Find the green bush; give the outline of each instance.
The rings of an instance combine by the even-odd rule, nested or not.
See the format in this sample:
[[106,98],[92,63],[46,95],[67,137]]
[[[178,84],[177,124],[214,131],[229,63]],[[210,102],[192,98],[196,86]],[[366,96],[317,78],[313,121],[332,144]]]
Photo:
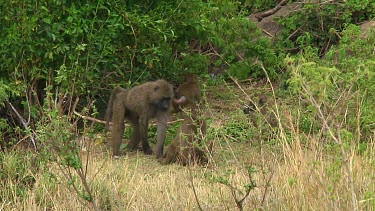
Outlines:
[[[35,124],[44,115],[43,110],[44,98],[50,94],[61,114],[73,115],[73,108],[78,110],[88,108],[91,103],[96,101],[98,108],[103,108],[114,86],[130,87],[148,80],[163,78],[176,82],[183,72],[193,72],[206,78],[209,65],[222,66],[223,70],[228,69],[228,73],[237,78],[243,79],[251,75],[258,77],[264,75],[263,65],[273,79],[281,68],[281,60],[267,38],[262,38],[254,23],[250,22],[236,2],[230,1],[144,1],[92,1],[69,2],[54,0],[54,1],[34,3],[28,2],[4,2],[1,7],[4,12],[0,18],[0,37],[0,75],[2,79],[0,90],[0,104],[4,103],[5,95],[12,102],[18,112],[26,116],[30,115],[30,122],[27,127],[35,131]],[[12,127],[16,128],[15,121],[8,120]],[[256,7],[260,6],[258,1]],[[195,47],[194,42],[198,43]]]
[[362,38],[358,27],[349,25],[342,35],[342,40],[339,45],[330,51],[325,59],[320,59],[316,50],[312,48],[304,48],[304,55],[287,58],[288,70],[291,76],[289,83],[290,90],[299,95],[307,101],[315,100],[315,109],[311,109],[317,118],[318,114],[316,105],[322,110],[326,119],[332,126],[339,123],[344,124],[347,131],[352,134],[357,134],[352,137],[359,141],[368,140],[370,134],[373,129],[373,125],[371,120],[374,115],[374,110],[372,107],[375,88],[375,71],[374,67],[375,57],[371,52],[375,43],[373,33],[369,33],[367,38]]
[[[309,45],[318,49],[318,55],[321,56],[325,55],[332,45],[337,45],[340,41],[340,33],[345,29],[347,24],[356,24],[373,19],[375,12],[375,0],[369,0],[361,1],[355,0],[350,0],[342,2],[333,2],[323,1],[320,3],[307,3],[303,4],[303,8],[293,13],[288,17],[280,18],[279,22],[284,28],[284,32],[279,44],[284,48],[295,49],[297,48],[302,49]],[[290,35],[294,34],[296,31],[298,35],[304,36],[303,40],[309,42],[298,41],[300,42],[295,42],[296,36],[292,36],[293,40],[289,41]],[[310,38],[306,39],[306,34]]]

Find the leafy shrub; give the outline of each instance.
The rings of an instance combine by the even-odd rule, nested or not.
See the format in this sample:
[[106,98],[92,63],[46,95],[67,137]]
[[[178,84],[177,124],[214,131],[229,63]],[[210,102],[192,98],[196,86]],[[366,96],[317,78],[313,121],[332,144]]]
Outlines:
[[[51,94],[58,105],[60,114],[74,115],[71,105],[76,104],[74,109],[84,108],[95,101],[99,104],[105,104],[114,86],[130,87],[148,80],[163,78],[177,82],[177,77],[186,72],[193,72],[199,75],[205,75],[209,66],[213,64],[229,68],[228,73],[242,79],[250,75],[261,76],[265,73],[261,67],[265,66],[271,77],[275,77],[280,68],[281,61],[267,39],[261,38],[258,30],[239,9],[237,2],[227,1],[175,1],[171,2],[161,1],[105,1],[93,2],[89,1],[67,2],[57,0],[35,4],[27,2],[7,2],[2,5],[3,14],[0,18],[0,37],[0,75],[2,79],[0,90],[0,104],[4,102],[2,97],[9,96],[19,114],[30,116],[29,129],[35,130],[35,124],[43,115],[44,97]],[[14,128],[18,127],[17,121],[7,121]],[[212,62],[212,55],[220,59]],[[106,107],[98,105],[98,108]],[[194,46],[195,41],[198,45]]]
[[[60,181],[64,182],[68,187],[71,190],[81,198],[85,200],[84,203],[90,203],[97,211],[95,201],[92,195],[92,191],[89,185],[89,178],[87,178],[88,160],[84,165],[81,151],[81,147],[77,131],[75,125],[70,122],[69,116],[60,116],[58,110],[47,110],[45,115],[41,120],[37,126],[36,134],[41,143],[39,154],[42,158],[42,160],[46,166],[56,166],[56,168],[50,168],[47,172]],[[64,176],[55,176],[60,174]],[[85,132],[83,136],[87,135]],[[87,161],[88,157],[85,158]]]
[[[339,43],[340,39],[340,33],[344,30],[346,25],[360,23],[364,21],[369,20],[374,17],[375,5],[373,0],[360,1],[354,0],[348,0],[350,1],[338,2],[332,2],[324,1],[320,3],[307,3],[303,4],[303,8],[292,14],[288,17],[282,18],[278,21],[284,26],[284,36],[280,39],[282,47],[291,49],[298,48],[302,49],[305,47],[310,45],[317,48],[319,56],[323,56],[329,50],[331,46]],[[290,35],[296,33],[300,35],[302,34],[297,32],[303,32],[302,39],[309,42],[294,42],[296,36],[293,36],[294,38],[291,43],[288,39]],[[305,39],[307,35],[310,39]]]
[[[222,128],[218,128],[216,129],[214,128],[215,131],[211,131],[208,135],[213,135],[214,134],[219,137],[220,140],[222,140],[222,144],[226,144],[224,140],[229,140],[235,142],[250,142],[255,133],[255,128],[250,124],[249,119],[245,116],[241,110],[239,110],[239,111],[228,114],[231,117],[226,119],[225,124]],[[208,139],[214,139],[209,137],[208,137]]]
[[375,72],[374,67],[375,57],[371,53],[374,44],[373,39],[374,34],[370,34],[366,39],[361,38],[358,27],[348,26],[344,32],[342,42],[328,53],[326,59],[319,59],[317,52],[312,48],[304,48],[308,59],[301,56],[286,59],[289,66],[291,77],[289,81],[290,89],[301,95],[305,99],[313,99],[324,113],[323,115],[327,117],[327,121],[337,122],[344,121],[347,131],[353,134],[361,134],[359,139],[365,139],[373,128],[370,119],[374,115],[374,111],[371,107],[375,85]]

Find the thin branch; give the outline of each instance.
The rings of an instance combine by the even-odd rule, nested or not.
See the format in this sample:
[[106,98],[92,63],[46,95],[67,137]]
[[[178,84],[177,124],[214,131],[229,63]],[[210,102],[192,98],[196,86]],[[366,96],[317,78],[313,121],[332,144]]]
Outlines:
[[263,18],[274,14],[279,10],[280,10],[282,6],[284,6],[287,2],[289,0],[282,0],[280,3],[273,8],[269,10],[262,12],[260,12],[253,14],[258,20]]
[[271,174],[267,180],[266,183],[266,185],[264,193],[262,197],[261,206],[263,207],[265,202],[266,196],[270,186],[269,184],[271,183],[271,180],[275,172],[275,170],[273,170],[272,169]]
[[194,179],[192,175],[192,172],[190,167],[188,166],[189,173],[191,184],[193,191],[195,199],[197,203],[198,207],[200,211],[204,211],[203,210],[200,204],[199,199],[197,195],[197,192],[195,188],[194,181],[193,181]]
[[99,209],[96,204],[95,201],[94,196],[93,198],[92,192],[87,182],[87,180],[86,176],[83,172],[83,169],[81,168],[77,169],[75,169],[76,173],[78,174],[80,178],[86,193],[89,194],[90,199],[89,201],[93,207],[93,209],[98,211]]
[[[102,124],[106,124],[106,121],[105,121],[98,119],[88,116],[83,115],[75,111],[74,110],[74,114],[83,119],[91,121]],[[176,120],[167,122],[167,124],[173,124],[183,121],[183,119],[178,119]],[[155,122],[151,124],[154,125],[152,126],[156,126],[158,124]],[[109,122],[109,125],[113,125],[113,123],[111,122]],[[125,123],[126,124],[127,124],[126,120]]]
[[59,87],[60,86],[56,86],[55,91],[55,98],[54,105],[56,106],[58,101]]
[[[80,118],[91,121],[102,124],[106,124],[106,121],[101,120],[88,116],[83,115],[75,111],[73,111],[75,115],[76,115]],[[109,122],[110,125],[113,125],[112,122]]]
[[[29,125],[28,127],[29,122],[28,122],[23,118],[12,104],[13,103],[11,103],[7,100],[6,99],[6,103],[10,106],[17,116],[21,122],[25,129],[25,130],[29,129]],[[31,129],[30,129],[32,133],[33,134],[29,136],[33,144],[35,149],[36,149],[36,143],[34,138],[35,134],[35,132]]]
[[[347,174],[348,178],[349,185],[351,190],[352,198],[352,202],[353,210],[358,210],[358,206],[356,194],[355,195],[354,182],[352,172],[349,163],[348,157],[345,150],[341,137],[341,128],[338,124],[336,128],[337,132],[337,136],[336,137],[334,133],[327,121],[319,104],[315,99],[310,91],[307,87],[303,85],[302,88],[305,93],[308,94],[310,102],[317,108],[318,113],[319,117],[322,121],[324,127],[329,134],[331,138],[335,141],[335,143],[339,145],[341,152],[341,154]],[[349,92],[352,88],[352,85],[349,89]],[[343,96],[340,96],[339,101],[340,99]]]

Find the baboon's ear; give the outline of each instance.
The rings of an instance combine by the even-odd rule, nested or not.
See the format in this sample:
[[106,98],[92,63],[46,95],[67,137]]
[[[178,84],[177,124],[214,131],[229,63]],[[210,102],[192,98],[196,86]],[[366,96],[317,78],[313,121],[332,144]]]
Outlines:
[[154,89],[154,91],[158,91],[156,90],[160,89],[160,86],[155,86]]

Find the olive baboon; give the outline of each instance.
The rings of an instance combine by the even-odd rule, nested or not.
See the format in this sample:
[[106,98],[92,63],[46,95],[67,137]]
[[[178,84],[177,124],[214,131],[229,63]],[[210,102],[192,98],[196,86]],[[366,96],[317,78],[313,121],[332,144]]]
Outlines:
[[204,164],[208,162],[208,160],[204,152],[195,145],[195,137],[197,134],[197,125],[193,118],[186,117],[183,122],[178,131],[176,138],[172,142],[167,148],[165,153],[163,157],[159,161],[163,164],[169,164],[173,162],[177,162],[183,165],[187,165],[195,163],[198,164]]
[[171,85],[163,79],[151,82],[147,82],[129,89],[125,89],[118,87],[114,89],[110,97],[106,114],[106,130],[108,130],[110,120],[112,120],[112,145],[114,157],[118,157],[123,134],[124,132],[124,118],[128,119],[134,130],[130,141],[128,145],[129,149],[133,150],[137,148],[140,142],[142,142],[142,147],[145,154],[152,154],[152,150],[148,142],[147,136],[149,119],[156,118],[158,124],[157,129],[157,147],[156,154],[159,159],[163,154],[163,147],[166,134],[167,118],[171,103],[171,101],[174,97],[173,89]]
[[264,121],[272,127],[278,126],[277,125],[277,120],[275,115],[273,111],[272,112],[274,102],[269,100],[268,99],[266,95],[261,95],[256,105],[252,102],[249,103],[243,110],[244,114],[249,114],[252,122],[255,127],[258,127],[257,117],[256,113],[258,110],[264,119]]
[[[206,121],[202,115],[201,90],[196,75],[192,74],[187,74],[185,77],[186,82],[176,89],[175,94],[178,100],[176,100],[173,104],[175,112],[180,112],[181,116],[184,120],[182,124],[179,128],[176,137],[168,147],[162,159],[159,159],[162,164],[169,164],[172,162],[178,162],[184,165],[192,163],[207,163],[208,160],[204,152],[194,144],[200,144],[202,136],[204,137],[206,133]],[[212,145],[210,143],[209,149],[211,152]]]
[[202,94],[201,93],[201,89],[196,75],[194,74],[190,74],[190,73],[185,75],[185,82],[178,87],[175,92],[175,96],[178,100],[182,97],[186,97],[186,100],[182,103],[174,102],[172,103],[175,111],[179,112],[180,110],[181,112],[181,108],[194,106],[194,107],[201,103]]
[[[250,102],[249,105],[245,105],[244,109],[243,110],[244,113],[247,114],[251,114],[249,113],[253,112],[257,111],[257,106],[253,103],[255,102]],[[264,104],[263,100],[260,98],[258,102],[258,107],[262,107]]]
[[203,109],[201,89],[196,75],[190,73],[185,75],[185,82],[176,89],[175,94],[175,98],[178,99],[172,102],[175,112],[180,112],[180,117],[185,119],[187,117],[191,115],[187,112],[182,110],[189,108],[194,115],[194,121],[199,120],[197,123],[199,127],[199,131],[201,135],[206,136],[206,121],[203,116]]

